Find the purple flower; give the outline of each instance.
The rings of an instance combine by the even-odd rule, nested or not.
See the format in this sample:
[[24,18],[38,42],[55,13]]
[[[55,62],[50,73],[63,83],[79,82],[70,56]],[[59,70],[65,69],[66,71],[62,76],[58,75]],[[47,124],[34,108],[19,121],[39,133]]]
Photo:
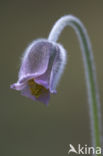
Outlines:
[[42,103],[48,104],[48,102],[50,98],[50,93],[56,93],[56,87],[63,71],[66,60],[65,51],[63,47],[61,45],[54,42],[49,41],[45,39],[38,39],[40,40],[33,41],[28,47],[25,52],[23,57],[22,58],[20,70],[18,75],[18,79],[17,83],[12,84],[11,87],[13,89],[21,91],[21,94],[30,98],[34,100],[44,102]]

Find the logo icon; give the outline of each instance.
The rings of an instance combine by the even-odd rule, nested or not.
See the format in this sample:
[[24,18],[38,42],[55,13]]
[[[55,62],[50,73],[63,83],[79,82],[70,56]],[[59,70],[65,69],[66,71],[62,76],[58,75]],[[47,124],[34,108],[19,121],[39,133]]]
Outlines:
[[68,145],[70,146],[70,151],[69,149],[68,154],[70,154],[72,152],[77,154],[77,152],[73,145],[72,144]]
[[82,146],[79,144],[78,144],[76,149],[72,144],[69,144],[69,149],[68,154],[73,153],[82,155],[80,154],[85,154],[89,155],[87,154],[92,155],[97,155],[102,154],[102,150],[101,147],[89,147],[86,145]]

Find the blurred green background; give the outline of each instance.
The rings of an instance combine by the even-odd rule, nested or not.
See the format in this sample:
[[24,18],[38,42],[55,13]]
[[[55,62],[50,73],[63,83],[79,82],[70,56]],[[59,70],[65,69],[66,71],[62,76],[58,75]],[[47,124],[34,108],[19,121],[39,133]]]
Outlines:
[[[9,89],[9,85],[17,81],[17,74],[19,69],[20,63],[20,58],[23,52],[29,43],[33,40],[37,38],[47,38],[51,28],[57,19],[64,15],[68,14],[72,14],[80,18],[85,25],[91,38],[93,49],[96,65],[98,77],[99,87],[101,98],[101,103],[103,103],[103,56],[103,0],[76,0],[40,0],[4,0],[0,0],[0,70],[1,74],[0,79],[0,101],[0,155],[3,156],[42,156],[40,155],[47,156],[67,156],[70,142],[76,147],[78,143],[79,144],[83,145],[87,144],[90,145],[90,134],[89,117],[89,113],[85,82],[82,59],[80,50],[78,42],[75,34],[73,30],[69,27],[65,29],[60,37],[59,41],[67,50],[68,62],[63,76],[58,87],[58,94],[50,97],[51,99],[48,107],[41,103],[33,101],[20,95],[20,93]],[[102,107],[103,110],[103,104]]]

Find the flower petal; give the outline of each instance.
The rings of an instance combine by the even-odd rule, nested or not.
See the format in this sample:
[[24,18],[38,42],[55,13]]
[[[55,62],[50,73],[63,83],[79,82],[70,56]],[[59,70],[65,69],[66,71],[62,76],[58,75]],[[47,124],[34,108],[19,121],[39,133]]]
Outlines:
[[31,94],[29,86],[28,85],[21,91],[21,95],[25,96],[35,101],[39,101],[42,102],[47,105],[50,99],[50,92],[49,91],[45,93],[41,94],[39,98],[37,98]]
[[56,87],[60,79],[64,69],[66,62],[66,52],[64,48],[59,44],[58,43],[56,56],[52,67],[52,69],[50,79],[50,91],[51,93],[55,93],[56,91]]
[[35,74],[40,75],[44,73],[47,69],[50,56],[52,45],[52,44],[43,39],[41,40],[33,41],[29,47],[27,49],[24,54],[22,61],[21,67],[19,73],[19,79],[24,76],[28,74],[30,74],[37,73]]
[[16,83],[13,84],[9,86],[11,87],[9,88],[13,89],[18,90],[18,91],[23,89],[25,87],[24,84]]
[[17,83],[12,84],[10,87],[12,89],[18,90],[18,91],[23,89],[23,87],[24,89],[27,84],[27,81],[30,79],[32,79],[37,76],[36,72],[35,74],[28,74],[20,79],[19,79]]
[[51,73],[53,66],[56,55],[58,55],[58,47],[57,49],[58,45],[55,43],[50,42],[53,44],[53,48],[51,49],[52,51],[51,50],[51,55],[49,60],[48,67],[45,73],[41,75],[36,78],[35,77],[35,82],[37,82],[37,83],[42,85],[46,88],[48,89],[49,88],[50,90],[50,79]]

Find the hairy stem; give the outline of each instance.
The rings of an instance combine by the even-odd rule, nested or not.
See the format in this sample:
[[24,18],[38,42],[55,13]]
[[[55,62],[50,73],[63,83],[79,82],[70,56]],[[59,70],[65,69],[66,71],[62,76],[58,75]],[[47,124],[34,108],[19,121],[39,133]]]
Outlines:
[[[77,18],[71,15],[67,15],[61,18],[56,22],[49,35],[48,40],[56,42],[63,29],[67,26],[71,26],[75,31],[79,40],[82,54],[83,58],[85,72],[86,82],[88,97],[89,109],[90,115],[91,131],[92,141],[92,145],[95,147],[99,146],[100,148],[101,144],[102,137],[101,130],[101,123],[100,102],[98,89],[96,77],[96,72],[93,55],[90,41],[86,30],[84,26],[81,21]],[[99,153],[98,156],[100,156]]]

